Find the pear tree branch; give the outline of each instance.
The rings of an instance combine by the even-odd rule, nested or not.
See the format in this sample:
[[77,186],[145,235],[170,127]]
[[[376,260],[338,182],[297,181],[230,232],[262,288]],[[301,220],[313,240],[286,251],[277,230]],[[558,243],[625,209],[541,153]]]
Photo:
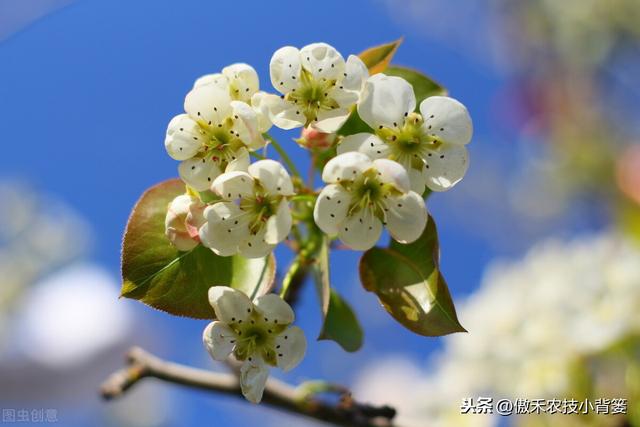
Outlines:
[[[394,427],[393,420],[396,410],[388,406],[375,406],[359,403],[353,400],[346,389],[336,386],[331,386],[334,391],[338,391],[343,395],[338,403],[331,403],[317,399],[313,392],[305,391],[304,387],[298,388],[275,379],[271,378],[267,381],[263,397],[263,403],[276,409],[326,422],[334,425],[348,427]],[[127,366],[111,375],[103,384],[101,388],[102,397],[108,400],[122,396],[129,389],[144,378],[155,378],[163,381],[197,389],[234,396],[242,398],[237,374],[212,372],[181,365],[163,360],[138,347],[133,347],[127,354]]]

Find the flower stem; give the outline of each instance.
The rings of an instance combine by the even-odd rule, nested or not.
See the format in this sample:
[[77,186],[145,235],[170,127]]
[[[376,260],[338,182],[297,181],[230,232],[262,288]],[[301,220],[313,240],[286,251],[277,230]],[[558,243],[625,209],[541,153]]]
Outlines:
[[268,134],[262,134],[266,139],[270,141],[270,142],[278,153],[283,161],[287,166],[292,174],[301,179],[300,173],[295,165],[284,149],[280,145],[275,139]]
[[315,203],[317,196],[313,194],[298,194],[292,197],[291,196],[290,201],[294,202],[299,201],[306,201],[310,202]]
[[263,160],[267,158],[266,156],[259,153],[255,151],[251,151],[250,154],[253,157],[259,160]]
[[282,281],[282,287],[280,293],[280,297],[286,300],[292,283],[296,282],[295,278],[299,277],[301,270],[303,266],[303,259],[299,254],[294,260],[290,266]]

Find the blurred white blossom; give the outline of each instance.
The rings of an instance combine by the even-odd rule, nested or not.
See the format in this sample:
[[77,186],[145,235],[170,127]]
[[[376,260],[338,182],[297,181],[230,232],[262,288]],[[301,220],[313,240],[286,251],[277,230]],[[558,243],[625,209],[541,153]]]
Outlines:
[[[10,181],[0,181],[0,260],[0,316],[16,308],[19,298],[27,287],[48,272],[73,260],[88,249],[91,238],[90,228],[84,220],[68,206],[56,199],[37,193],[27,185]],[[3,321],[2,325],[8,324]]]
[[29,302],[18,316],[16,339],[22,354],[40,364],[56,367],[74,366],[127,341],[133,323],[132,314],[129,306],[118,303],[118,283],[109,273],[97,266],[80,264],[69,267],[49,276],[35,285],[26,295]]
[[[640,305],[640,247],[613,232],[567,242],[551,239],[534,246],[522,260],[508,263],[498,261],[489,267],[480,287],[459,309],[459,317],[470,333],[452,335],[445,339],[445,348],[430,365],[428,372],[419,370],[411,362],[395,359],[378,362],[362,371],[354,392],[359,399],[396,404],[400,410],[398,423],[408,426],[459,426],[469,422],[473,425],[489,425],[495,421],[491,416],[460,415],[460,405],[463,398],[486,395],[495,398],[544,398],[571,397],[572,375],[588,376],[588,371],[574,371],[576,361],[598,357],[623,339],[636,336],[640,330],[640,320],[637,315]],[[404,390],[408,383],[415,392],[415,398],[406,398],[406,393],[393,393],[393,389]],[[389,401],[394,395],[403,397],[397,402]],[[616,392],[624,393],[619,384]]]

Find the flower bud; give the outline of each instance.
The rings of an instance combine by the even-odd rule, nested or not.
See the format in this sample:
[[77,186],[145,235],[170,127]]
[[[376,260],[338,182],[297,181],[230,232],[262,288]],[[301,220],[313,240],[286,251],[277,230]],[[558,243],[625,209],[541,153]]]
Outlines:
[[294,140],[300,145],[305,148],[309,149],[318,150],[322,151],[328,148],[334,143],[337,134],[329,133],[324,133],[312,128],[303,128],[300,138]]
[[187,251],[196,247],[199,243],[198,228],[205,223],[203,213],[205,206],[198,198],[188,195],[180,195],[170,203],[165,220],[165,233],[167,237],[176,248],[181,251]]

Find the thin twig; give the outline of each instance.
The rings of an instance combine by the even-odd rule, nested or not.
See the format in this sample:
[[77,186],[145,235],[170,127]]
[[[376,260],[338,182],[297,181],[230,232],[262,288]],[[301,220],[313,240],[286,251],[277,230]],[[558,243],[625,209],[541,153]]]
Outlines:
[[[163,360],[135,346],[127,354],[127,366],[111,375],[102,385],[101,392],[104,399],[111,399],[119,397],[143,378],[154,378],[188,387],[242,397],[237,376],[231,373],[218,373],[192,368]],[[346,393],[338,404],[333,404],[319,400],[286,383],[273,379],[268,379],[263,396],[263,403],[277,409],[324,421],[338,426],[353,427],[393,427],[392,421],[396,413],[393,408],[386,406],[377,407],[356,402]]]

